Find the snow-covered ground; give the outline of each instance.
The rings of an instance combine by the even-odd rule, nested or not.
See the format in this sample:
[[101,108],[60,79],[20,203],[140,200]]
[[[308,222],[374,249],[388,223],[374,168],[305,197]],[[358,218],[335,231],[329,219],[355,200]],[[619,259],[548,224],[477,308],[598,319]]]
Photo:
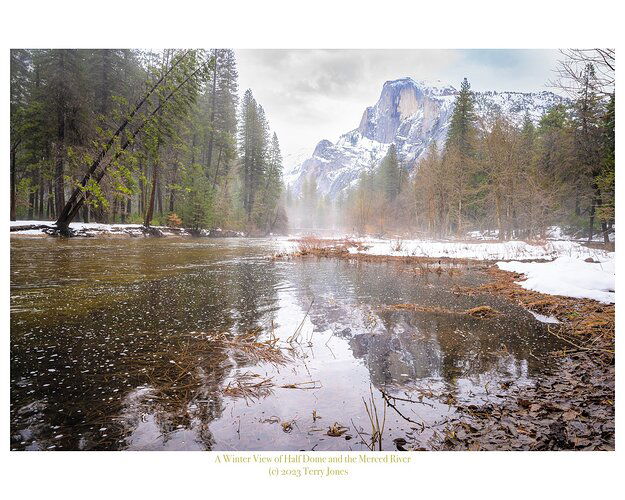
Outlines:
[[500,269],[523,274],[527,279],[518,282],[523,288],[553,295],[558,295],[577,298],[587,298],[596,300],[603,303],[615,303],[615,275],[614,254],[610,254],[597,263],[586,262],[582,259],[565,256],[561,256],[550,262],[544,263],[522,262],[516,261],[496,263]]
[[[71,222],[69,228],[77,232],[79,236],[117,235],[136,236],[144,236],[143,224],[114,224]],[[18,220],[9,222],[11,227],[22,226],[42,226],[55,227],[55,221]],[[27,235],[45,235],[48,228],[34,229],[14,230],[10,234]],[[162,226],[152,226],[156,229],[160,230],[163,235],[187,235],[188,233],[183,229],[175,231],[168,227]]]
[[366,248],[360,250],[353,247],[348,250],[352,253],[365,253],[371,255],[407,256],[461,258],[479,260],[516,260],[523,261],[543,259],[550,260],[563,256],[580,259],[592,258],[598,260],[605,257],[610,253],[603,250],[593,249],[572,241],[549,241],[544,244],[532,244],[522,241],[490,242],[464,242],[420,240],[392,240],[366,238],[357,240]]
[[[142,224],[108,224],[94,223],[72,222],[70,225],[70,229],[88,234],[108,233],[115,234],[142,234],[141,230]],[[21,220],[17,221],[10,221],[10,227],[21,226],[38,225],[55,226],[55,221],[28,220]],[[13,231],[13,234],[22,234],[36,235],[45,233],[45,228],[43,229],[30,229]]]
[[[140,228],[142,224],[109,224],[95,223],[73,222],[69,224],[72,229],[86,229],[107,230],[111,230],[114,228]],[[56,221],[35,220],[18,220],[16,221],[10,221],[10,227],[33,225],[43,225],[54,226]]]
[[[90,237],[111,235],[139,237],[147,235],[145,228],[142,224],[112,224],[94,223],[72,222],[69,229],[76,231],[76,236],[85,236]],[[55,227],[55,221],[22,220],[9,222],[11,229],[20,226],[47,226],[42,228],[34,229],[12,230],[10,234],[21,235],[36,235],[45,236],[50,227]],[[198,231],[200,236],[211,237],[239,237],[246,236],[241,232],[216,228],[208,230],[204,229]],[[151,228],[160,231],[161,236],[191,236],[191,232],[184,228],[172,228],[165,226],[151,226]]]

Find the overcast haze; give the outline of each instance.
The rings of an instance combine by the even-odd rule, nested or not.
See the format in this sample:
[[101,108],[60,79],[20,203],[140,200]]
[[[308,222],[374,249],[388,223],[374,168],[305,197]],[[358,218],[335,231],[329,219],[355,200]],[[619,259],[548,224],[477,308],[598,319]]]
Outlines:
[[384,81],[407,77],[419,80],[437,80],[458,88],[461,81],[466,75],[474,90],[521,91],[553,90],[547,87],[560,54],[557,50],[491,50],[236,50],[241,95],[246,88],[251,88],[257,100],[265,109],[272,129],[278,134],[287,166],[304,153],[309,156],[320,139],[328,139],[334,142],[343,133],[357,127],[364,109],[377,102]]

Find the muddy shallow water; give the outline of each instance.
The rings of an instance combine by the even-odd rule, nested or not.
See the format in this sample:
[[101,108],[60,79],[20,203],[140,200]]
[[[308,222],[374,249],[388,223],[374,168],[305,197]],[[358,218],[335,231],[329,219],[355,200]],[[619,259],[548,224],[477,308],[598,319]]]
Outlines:
[[[273,260],[269,258],[282,244],[273,240],[110,239],[11,239],[11,449],[250,450],[366,450],[372,430],[365,406],[372,394],[381,424],[383,420],[382,449],[395,449],[405,442],[416,448],[431,448],[439,437],[438,430],[455,413],[455,403],[483,403],[502,397],[506,390],[533,384],[551,369],[550,353],[561,345],[532,314],[499,298],[454,294],[454,287],[481,284],[488,279],[478,265],[435,273],[420,271],[407,264],[324,259]],[[268,341],[284,357],[280,361],[266,359],[236,342],[241,338],[264,347]],[[476,319],[460,312],[485,304],[503,313],[491,319]],[[420,311],[394,310],[388,306],[407,303],[421,305]],[[458,314],[427,311],[428,307],[445,308]],[[328,428],[337,422],[338,435],[328,435]]]

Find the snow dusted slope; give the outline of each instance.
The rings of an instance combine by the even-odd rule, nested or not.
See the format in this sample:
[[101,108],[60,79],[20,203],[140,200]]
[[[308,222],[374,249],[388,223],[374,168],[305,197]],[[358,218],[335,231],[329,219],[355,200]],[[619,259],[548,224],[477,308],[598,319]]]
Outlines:
[[293,181],[287,184],[291,186],[296,195],[300,193],[304,180],[314,178],[317,183],[317,189],[320,193],[334,197],[343,189],[352,185],[356,182],[363,171],[373,169],[385,155],[390,144],[384,144],[364,137],[357,129],[342,136],[336,144],[326,140],[320,141],[316,147],[312,157],[304,161],[301,166],[292,177]]
[[[385,82],[378,102],[364,111],[359,127],[344,134],[334,143],[325,139],[318,143],[311,157],[292,167],[285,174],[285,181],[297,196],[306,178],[315,178],[320,193],[334,197],[341,191],[354,185],[362,172],[375,168],[386,153],[390,144],[395,142],[403,166],[411,172],[432,141],[440,145],[445,141],[457,91],[454,87],[437,82],[414,81],[411,77]],[[545,111],[563,99],[550,92],[543,91],[535,93],[505,92],[475,92],[477,116],[484,120],[499,110],[508,116],[520,125],[526,113],[536,122]]]

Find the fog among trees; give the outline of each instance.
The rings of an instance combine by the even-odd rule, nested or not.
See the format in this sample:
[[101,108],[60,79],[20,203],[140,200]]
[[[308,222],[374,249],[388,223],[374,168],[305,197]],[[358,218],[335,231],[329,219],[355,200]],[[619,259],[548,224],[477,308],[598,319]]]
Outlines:
[[361,175],[356,187],[332,200],[319,195],[313,178],[305,180],[299,198],[287,192],[287,205],[294,223],[313,230],[327,227],[359,234],[425,236],[442,238],[463,236],[470,231],[496,231],[500,239],[543,239],[551,226],[559,226],[581,238],[591,239],[601,234],[606,242],[614,224],[614,52],[597,49],[590,51],[564,51],[556,85],[568,94],[567,104],[553,106],[535,124],[527,114],[521,125],[515,124],[502,113],[480,120],[474,112],[474,98],[467,78],[461,83],[445,144],[430,143],[427,151],[411,173],[398,159],[395,145],[391,145],[386,156],[380,165]]

